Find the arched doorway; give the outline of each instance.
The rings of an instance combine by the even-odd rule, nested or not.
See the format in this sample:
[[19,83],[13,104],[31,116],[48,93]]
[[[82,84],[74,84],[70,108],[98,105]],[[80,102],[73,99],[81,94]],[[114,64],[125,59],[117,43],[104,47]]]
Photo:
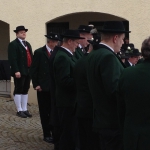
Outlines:
[[[124,25],[127,31],[128,29],[129,31],[129,21],[121,17],[116,16],[111,14],[102,13],[98,12],[82,12],[78,13],[73,13],[62,16],[59,17],[47,22],[46,25],[47,29],[47,33],[49,33],[51,31],[58,33],[60,33],[60,34],[65,30],[70,28],[71,29],[77,29],[79,25],[84,24],[84,25],[93,24],[97,29],[101,29],[103,25],[104,21],[123,21]],[[127,35],[125,36],[129,38],[129,34],[125,34]]]
[[10,69],[8,61],[8,53],[7,51],[8,45],[10,41],[9,28],[9,24],[0,20],[0,40],[1,38],[0,47],[0,96],[10,97],[11,90],[10,77]]

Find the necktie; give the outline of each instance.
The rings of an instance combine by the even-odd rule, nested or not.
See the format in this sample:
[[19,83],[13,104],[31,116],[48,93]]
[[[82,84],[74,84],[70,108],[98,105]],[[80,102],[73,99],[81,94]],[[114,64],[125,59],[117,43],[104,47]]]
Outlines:
[[25,47],[27,46],[26,41],[22,41]]
[[51,53],[51,50],[50,52],[47,50],[48,57],[50,57]]

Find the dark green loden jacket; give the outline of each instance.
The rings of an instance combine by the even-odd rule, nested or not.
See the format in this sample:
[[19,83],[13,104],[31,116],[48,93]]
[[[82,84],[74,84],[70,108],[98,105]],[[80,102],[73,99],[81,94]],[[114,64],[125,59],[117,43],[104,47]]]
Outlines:
[[131,67],[130,62],[129,64],[128,60],[125,60],[125,63],[124,63],[126,67]]
[[83,53],[81,48],[77,47],[79,48],[76,48],[74,55],[74,56],[76,59],[77,60],[78,60],[85,55],[83,54],[85,53]]
[[123,131],[124,143],[124,150],[150,150],[150,87],[149,89],[150,83],[150,60],[144,60],[143,62],[133,67],[129,67],[125,69],[124,70],[120,78],[118,85],[118,101],[119,119],[121,127]]
[[50,75],[49,62],[49,58],[47,52],[46,46],[44,46],[34,51],[34,54],[32,63],[30,69],[30,75],[32,79],[33,87],[34,89],[35,87],[40,85],[42,89],[42,91],[50,91]]
[[76,61],[72,55],[63,48],[61,46],[58,50],[54,60],[53,66],[54,68],[54,75],[56,87],[56,106],[59,107],[74,107],[75,105],[75,101],[76,91],[75,84],[73,76],[73,72]]
[[[23,75],[28,75],[27,57],[26,50],[23,46],[18,39],[15,39],[15,40],[9,43],[8,48],[8,58],[11,68],[11,76],[15,76],[13,75],[17,72],[20,72],[22,76]],[[27,42],[27,45],[29,49],[31,56],[31,57],[33,56],[32,49],[30,43]]]
[[124,68],[124,64],[122,62],[114,52],[113,52],[107,47],[101,44],[100,45],[99,49],[98,49],[91,52],[88,57],[88,65],[87,70],[88,80],[89,86],[93,101],[93,107],[94,111],[93,122],[93,126],[95,130],[108,129],[114,129],[119,127],[117,111],[117,104],[116,91],[118,83],[119,78]]
[[76,113],[77,117],[84,118],[93,118],[93,105],[92,98],[89,88],[87,78],[87,63],[88,53],[86,53],[83,57],[79,59],[75,66],[74,73],[76,85],[77,90],[77,94],[76,98],[77,100],[77,104]]

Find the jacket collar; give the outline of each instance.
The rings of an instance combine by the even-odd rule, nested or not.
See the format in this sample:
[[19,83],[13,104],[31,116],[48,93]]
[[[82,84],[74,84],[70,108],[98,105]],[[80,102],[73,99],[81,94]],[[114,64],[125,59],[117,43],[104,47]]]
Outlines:
[[49,59],[47,52],[46,46],[45,44],[42,48],[42,50],[47,58]]
[[62,47],[60,47],[59,50],[64,52],[70,57],[74,56],[73,55],[67,51],[67,50]]
[[99,43],[99,48],[104,48],[108,50],[115,55],[120,62],[125,69],[126,67],[126,65],[122,62],[121,58],[108,47],[106,45],[100,44]]

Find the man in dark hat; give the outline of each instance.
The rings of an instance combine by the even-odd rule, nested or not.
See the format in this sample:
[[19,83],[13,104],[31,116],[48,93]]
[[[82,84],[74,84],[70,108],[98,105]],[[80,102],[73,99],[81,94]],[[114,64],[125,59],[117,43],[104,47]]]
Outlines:
[[122,47],[124,36],[125,38],[125,33],[130,31],[125,31],[125,29],[122,22],[118,21],[109,21],[104,23],[103,29],[101,31],[101,42],[99,48],[100,49],[94,50],[89,54],[88,59],[87,72],[89,87],[92,96],[93,102],[93,117],[94,115],[93,122],[93,128],[95,132],[99,133],[101,148],[103,150],[107,149],[108,150],[122,150],[123,145],[122,143],[122,139],[120,134],[118,121],[117,108],[116,89],[120,75],[124,69],[124,65],[121,60],[116,54],[120,51],[121,45]]
[[87,41],[90,43],[90,49],[85,53],[83,57],[78,60],[75,66],[74,72],[77,94],[76,98],[77,100],[76,115],[78,119],[79,135],[80,150],[99,150],[98,144],[99,142],[98,134],[94,132],[93,131],[92,127],[93,121],[93,105],[91,93],[90,94],[87,78],[87,73],[86,69],[87,65],[87,59],[89,54],[93,49],[93,45],[95,48],[95,45],[99,45],[100,39],[100,37],[98,36],[93,36],[95,37],[90,40]]
[[60,125],[58,113],[58,108],[56,106],[56,97],[55,93],[56,89],[55,86],[56,88],[54,76],[53,63],[56,55],[59,49],[63,42],[61,36],[59,36],[59,40],[58,43],[53,50],[53,53],[52,53],[50,58],[49,61],[50,78],[51,82],[50,86],[51,86],[50,90],[51,96],[51,113],[50,120],[51,118],[50,122],[53,127],[53,135],[54,143],[53,141],[54,145],[54,150],[59,150],[59,146],[60,132]]
[[[138,49],[132,48],[133,49],[129,49],[126,51],[126,55],[129,57],[125,62],[126,67],[135,66],[137,63],[141,54]],[[129,48],[129,47],[128,46],[128,48]]]
[[92,27],[85,25],[80,25],[78,29],[78,30],[80,33],[80,37],[82,37],[85,39],[80,39],[79,42],[79,44],[74,54],[74,55],[77,60],[83,56],[86,52],[86,48],[89,44],[87,40],[89,40],[93,37],[91,33],[90,32],[92,29]]
[[53,142],[52,133],[52,126],[50,125],[50,121],[51,103],[51,99],[50,88],[51,88],[49,64],[49,60],[53,51],[54,47],[57,45],[59,38],[57,34],[51,32],[47,35],[44,36],[47,37],[47,44],[40,48],[36,50],[35,50],[32,64],[30,70],[30,74],[32,79],[33,87],[37,92],[37,96],[39,109],[41,122],[43,131],[43,140],[47,142],[52,143]]
[[75,102],[76,92],[75,82],[73,76],[74,76],[73,72],[76,61],[76,60],[73,56],[73,54],[78,45],[79,39],[83,39],[84,38],[80,37],[79,32],[76,30],[66,30],[66,32],[62,35],[63,37],[63,45],[59,48],[55,57],[53,67],[54,65],[54,75],[56,87],[56,105],[58,109],[58,113],[60,121],[60,125],[61,129],[60,133],[59,150],[74,150],[76,146],[77,123],[74,115],[76,100]]
[[16,37],[17,37],[14,41],[10,42],[8,46],[8,58],[11,68],[11,75],[14,79],[14,101],[17,109],[17,113],[16,115],[23,118],[32,117],[27,108],[28,96],[28,91],[30,87],[30,82],[29,69],[31,65],[32,61],[32,50],[31,46],[29,42],[25,41],[27,29],[26,30],[24,26],[18,26],[14,32],[16,33]]

